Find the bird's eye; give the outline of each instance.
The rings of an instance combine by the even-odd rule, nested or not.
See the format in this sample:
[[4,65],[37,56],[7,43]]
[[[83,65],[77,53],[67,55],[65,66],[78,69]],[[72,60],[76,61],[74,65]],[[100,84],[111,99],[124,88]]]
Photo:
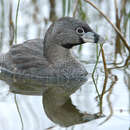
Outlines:
[[76,33],[81,35],[85,33],[83,28],[82,27],[78,27],[76,30]]

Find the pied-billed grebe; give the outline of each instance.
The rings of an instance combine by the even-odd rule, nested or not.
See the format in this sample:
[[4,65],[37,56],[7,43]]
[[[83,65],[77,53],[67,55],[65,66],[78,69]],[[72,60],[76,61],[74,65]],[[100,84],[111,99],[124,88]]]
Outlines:
[[81,65],[79,61],[74,58],[71,52],[71,48],[74,46],[83,44],[87,42],[96,43],[102,38],[92,30],[86,23],[76,19],[69,17],[64,17],[58,20],[50,26],[45,35],[44,40],[42,39],[35,39],[26,41],[22,44],[12,46],[9,52],[2,56],[1,55],[0,61],[1,67],[1,71],[12,75],[14,74],[20,76],[28,77],[29,76],[36,78],[40,77],[45,78],[53,78],[51,77],[59,78],[72,79],[76,79],[80,77],[85,77],[87,74],[87,72],[83,65]]

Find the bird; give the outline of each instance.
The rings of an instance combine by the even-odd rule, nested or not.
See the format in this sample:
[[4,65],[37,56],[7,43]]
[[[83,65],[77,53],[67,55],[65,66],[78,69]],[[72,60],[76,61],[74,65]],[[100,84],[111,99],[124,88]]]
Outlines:
[[[43,106],[46,113],[49,118],[55,123],[65,127],[83,123],[104,117],[103,115],[99,115],[99,113],[92,114],[82,113],[73,105],[70,97],[85,81],[88,74],[86,69],[78,59],[76,59],[72,52],[72,48],[75,46],[81,45],[89,42],[94,43],[98,43],[103,42],[103,38],[91,29],[89,25],[85,22],[75,18],[71,17],[63,17],[53,22],[50,26],[46,32],[43,39],[36,39],[28,40],[21,44],[13,45],[7,53],[0,55],[0,67],[1,73],[7,75],[1,78],[5,81],[10,85],[10,91],[17,94],[34,95],[43,95]],[[46,79],[49,81],[54,80],[54,82],[49,82],[45,83]],[[39,79],[32,82],[32,80],[27,79]],[[68,82],[59,82],[64,80]]]
[[72,52],[72,48],[79,45],[84,44],[88,42],[93,43],[98,43],[102,41],[102,37],[92,30],[90,26],[85,22],[81,20],[73,18],[74,17],[62,17],[51,24],[47,31],[46,31],[45,35],[43,39],[34,39],[28,40],[21,44],[13,45],[7,53],[0,56],[0,62],[1,72],[10,75],[15,75],[21,77],[25,77],[40,78],[44,79],[48,78],[65,79],[70,80],[75,79],[73,80],[78,79],[86,77],[88,73],[85,68],[79,61],[80,60],[76,59]]

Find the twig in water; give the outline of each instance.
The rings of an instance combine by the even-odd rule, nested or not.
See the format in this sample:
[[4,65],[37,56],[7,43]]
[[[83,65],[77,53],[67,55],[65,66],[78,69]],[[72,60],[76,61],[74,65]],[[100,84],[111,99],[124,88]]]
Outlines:
[[102,125],[103,124],[110,119],[113,114],[113,110],[112,105],[110,99],[112,92],[114,86],[118,79],[116,75],[111,74],[111,72],[112,71],[108,70],[112,77],[113,75],[114,77],[114,79],[112,79],[112,82],[110,86],[108,95],[107,96],[108,105],[110,110],[110,113],[108,117],[102,122],[99,124]]
[[94,78],[94,76],[97,66],[99,59],[101,51],[101,48],[98,55],[98,45],[96,43],[96,48],[97,56],[96,60],[97,58],[96,63],[93,70],[92,75],[93,82],[97,93],[100,100],[100,95],[98,90],[96,82]]
[[16,13],[15,26],[15,42],[17,45],[17,26],[18,14],[19,10],[20,0],[18,0],[17,8]]
[[105,76],[103,88],[100,98],[100,114],[104,113],[103,112],[103,97],[105,93],[106,89],[106,86],[108,78],[108,71],[105,58],[104,51],[102,47],[101,46],[102,56],[103,62],[105,74]]
[[19,108],[17,101],[16,95],[15,93],[14,98],[15,102],[18,112],[21,122],[22,126],[21,130],[24,130],[24,126],[21,114]]
[[73,13],[73,17],[75,17],[78,6],[79,0],[76,0]]
[[10,39],[9,40],[9,45],[12,46],[13,45],[14,37],[14,24],[12,18],[12,0],[10,3],[9,16],[9,35]]

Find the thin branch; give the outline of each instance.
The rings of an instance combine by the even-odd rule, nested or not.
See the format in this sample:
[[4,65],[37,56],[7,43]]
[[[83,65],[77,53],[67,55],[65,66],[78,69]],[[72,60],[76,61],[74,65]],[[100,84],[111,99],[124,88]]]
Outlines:
[[20,0],[18,0],[17,8],[16,13],[15,26],[16,24],[15,29],[15,42],[17,45],[17,26],[18,14],[19,10]]
[[55,0],[49,0],[50,8],[50,15],[49,13],[50,17],[49,15],[49,20],[53,22],[57,19],[55,8],[56,8]]
[[120,12],[120,21],[121,21],[124,13],[125,7],[127,3],[127,0],[122,0],[121,4],[122,4]]
[[95,70],[96,72],[97,64],[98,64],[101,51],[101,48],[98,55],[98,44],[96,47],[97,56],[96,60],[97,58],[96,63],[93,70],[92,75],[93,82],[97,93],[98,95],[99,100],[100,99],[100,95],[98,90],[96,82],[94,78]]
[[[116,63],[117,58],[117,54],[120,54],[122,57],[121,50],[121,44],[119,35],[117,33],[115,43],[115,54],[114,63]],[[114,0],[115,7],[115,11],[116,23],[116,27],[121,31],[120,27],[121,21],[120,17],[119,19],[118,10],[119,12],[117,4],[117,0]]]
[[119,35],[125,46],[128,50],[130,53],[130,47],[129,47],[127,42],[125,38],[124,38],[122,34],[119,30],[111,21],[100,9],[95,6],[97,5],[95,5],[91,2],[88,0],[83,0],[88,3],[93,7],[106,19],[112,26],[117,33]]
[[75,17],[78,6],[79,0],[76,0],[73,13],[73,17]]
[[108,80],[108,71],[105,58],[104,51],[102,47],[101,46],[102,54],[103,64],[104,66],[105,76],[103,88],[100,98],[100,114],[102,114],[103,110],[103,106],[102,108],[103,104],[103,97],[105,93],[106,89],[106,85]]
[[9,35],[10,39],[9,40],[9,45],[12,46],[13,45],[14,37],[14,24],[12,18],[12,2],[10,2],[9,16]]
[[118,80],[117,76],[112,74],[110,69],[109,72],[111,75],[112,76],[114,76],[114,79],[112,79],[112,82],[110,86],[108,96],[107,94],[107,99],[110,112],[109,116],[102,122],[99,124],[102,125],[103,124],[111,118],[113,114],[113,110],[111,100],[110,99],[114,86]]
[[16,93],[14,96],[14,99],[18,112],[21,122],[22,127],[21,130],[24,130],[24,126],[22,116],[20,112],[19,107],[17,102]]
[[130,54],[125,61],[124,65],[120,66],[116,66],[108,68],[109,70],[112,69],[116,69],[121,68],[128,67],[129,64],[130,66]]

